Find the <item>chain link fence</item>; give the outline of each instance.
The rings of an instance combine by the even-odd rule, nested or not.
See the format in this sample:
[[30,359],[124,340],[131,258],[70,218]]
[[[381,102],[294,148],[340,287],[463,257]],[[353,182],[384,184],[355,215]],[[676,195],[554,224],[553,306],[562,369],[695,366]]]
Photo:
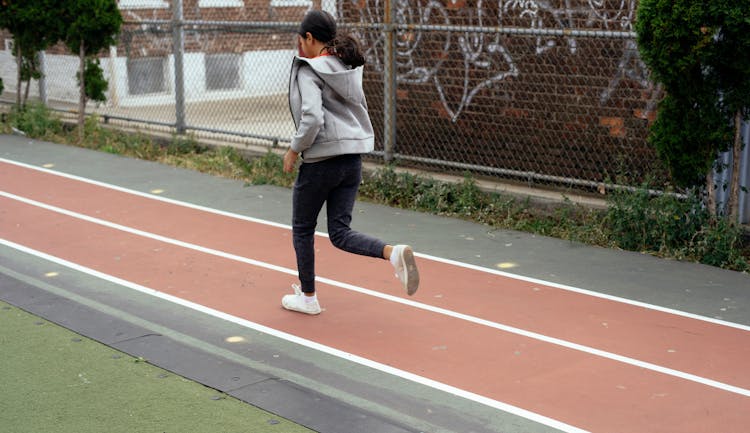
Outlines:
[[[376,152],[371,157],[390,162],[532,184],[595,190],[608,180],[638,185],[648,175],[666,177],[646,139],[662,91],[648,80],[648,71],[638,55],[633,29],[637,0],[569,0],[565,1],[503,0],[322,0],[244,0],[120,0],[125,22],[117,45],[102,55],[101,65],[109,82],[108,99],[103,105],[86,107],[111,123],[119,122],[145,129],[186,132],[239,145],[286,146],[294,132],[287,100],[289,71],[296,44],[296,27],[307,9],[320,6],[337,16],[340,27],[358,37],[366,51],[365,89],[376,134]],[[51,49],[41,59],[46,78],[31,90],[54,108],[76,109],[78,59],[61,49]],[[0,54],[0,70],[7,92],[15,91],[15,64],[7,44]]]
[[[287,94],[290,63],[296,41],[290,26],[280,23],[187,22],[177,31],[173,23],[154,20],[135,23],[129,22],[123,28],[118,52],[120,65],[112,70],[125,72],[122,77],[116,77],[118,101],[99,108],[98,112],[120,120],[157,122],[179,132],[192,131],[198,136],[216,137],[234,142],[273,145],[288,143],[294,131],[289,112]],[[182,49],[175,49],[175,40],[183,44]]]

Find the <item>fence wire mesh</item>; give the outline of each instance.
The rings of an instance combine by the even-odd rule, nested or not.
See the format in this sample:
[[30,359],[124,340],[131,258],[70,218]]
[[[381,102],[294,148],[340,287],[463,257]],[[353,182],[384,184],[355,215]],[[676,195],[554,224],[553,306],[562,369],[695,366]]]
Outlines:
[[[648,81],[648,72],[639,57],[632,28],[636,5],[634,1],[535,2],[531,1],[456,1],[446,2],[424,1],[420,2],[397,2],[393,10],[396,73],[395,110],[397,130],[394,151],[400,159],[456,168],[526,181],[590,187],[609,178],[625,175],[634,183],[657,171],[654,152],[645,141],[660,92]],[[388,70],[383,54],[387,41],[382,31],[357,31],[374,59],[367,82],[368,96],[382,93],[381,72]],[[349,22],[363,24],[384,18],[386,12],[375,3],[346,3],[339,13]],[[379,123],[375,130],[383,131],[385,126]],[[378,122],[385,117],[373,116]]]
[[[289,141],[293,131],[287,100],[288,72],[295,42],[294,33],[286,26],[258,28],[250,24],[211,22],[185,24],[182,33],[182,80],[184,111],[180,111],[177,100],[178,75],[175,63],[178,55],[174,47],[174,25],[168,21],[127,22],[122,30],[116,58],[120,64],[110,70],[110,81],[116,84],[116,99],[95,110],[99,115],[130,121],[139,121],[178,127],[178,119],[183,118],[185,130],[192,131],[198,136],[218,137],[237,142],[254,142],[265,145]],[[124,71],[124,76],[111,78],[115,71]]]
[[[633,28],[637,3],[633,0],[522,1],[518,0],[324,0],[322,6],[335,14],[342,28],[358,38],[366,52],[365,89],[376,134],[376,158],[403,164],[474,173],[509,180],[588,189],[619,176],[635,185],[651,174],[664,175],[646,139],[661,91],[651,83],[637,50]],[[216,137],[232,142],[284,146],[294,133],[287,100],[289,69],[295,51],[297,23],[313,3],[304,1],[185,0],[185,18],[175,19],[169,1],[130,0],[120,3],[125,21],[117,46],[102,55],[101,64],[109,83],[108,100],[99,106],[90,104],[86,110],[108,119],[163,130],[184,129],[199,136]],[[77,97],[77,58],[59,48],[46,51],[42,62],[47,77],[41,85],[32,87],[32,95],[43,93],[51,107],[74,108]],[[0,53],[0,70],[7,92],[15,91],[15,63],[8,49]]]

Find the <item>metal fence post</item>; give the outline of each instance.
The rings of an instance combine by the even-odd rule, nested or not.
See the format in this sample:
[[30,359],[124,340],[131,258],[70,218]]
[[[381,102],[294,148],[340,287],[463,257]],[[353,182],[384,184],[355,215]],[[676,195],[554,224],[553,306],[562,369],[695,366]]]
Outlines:
[[383,136],[384,144],[384,158],[386,162],[392,161],[396,139],[396,108],[395,110],[396,82],[395,51],[396,51],[395,38],[395,30],[393,21],[395,0],[385,0],[385,21],[383,29],[385,33],[384,60],[384,132]]
[[46,56],[45,51],[39,51],[37,54],[38,58],[40,77],[38,82],[39,88],[39,95],[41,101],[44,106],[48,106],[47,85],[47,79]]
[[110,75],[109,92],[109,96],[110,102],[113,107],[119,107],[118,84],[118,78],[116,61],[117,59],[117,45],[112,45],[109,49],[109,71]]
[[175,82],[175,109],[176,121],[175,126],[177,134],[184,134],[186,130],[185,113],[184,80],[184,65],[183,61],[184,49],[184,32],[183,9],[183,0],[174,0],[172,29],[173,27],[173,46]]
[[742,130],[743,140],[743,146],[741,167],[740,174],[740,186],[744,188],[739,192],[739,203],[740,207],[739,214],[739,221],[743,224],[750,224],[750,192],[746,189],[750,187],[750,121],[746,121],[743,126]]

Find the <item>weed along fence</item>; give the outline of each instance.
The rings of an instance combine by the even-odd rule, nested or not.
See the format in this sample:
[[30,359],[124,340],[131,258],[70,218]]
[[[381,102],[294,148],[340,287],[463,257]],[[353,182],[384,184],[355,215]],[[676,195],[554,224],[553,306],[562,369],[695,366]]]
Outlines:
[[[140,127],[192,133],[240,143],[285,146],[294,131],[287,105],[288,78],[298,22],[309,7],[321,7],[337,16],[341,28],[357,36],[366,51],[365,88],[377,137],[374,157],[388,162],[487,176],[506,181],[595,191],[607,181],[638,185],[649,176],[663,177],[663,171],[646,139],[650,123],[654,120],[661,90],[652,83],[638,52],[633,29],[637,0],[552,2],[500,0],[120,0],[120,7],[125,21],[118,44],[102,55],[101,64],[109,83],[107,103],[86,108],[111,122],[135,123]],[[47,77],[31,90],[53,107],[72,108],[77,100],[76,58],[62,51],[49,50],[40,57]],[[0,72],[8,93],[16,90],[15,62],[8,49],[0,53]],[[746,146],[742,174],[745,186],[750,186],[749,156]],[[750,199],[742,193],[742,221],[750,220]]]

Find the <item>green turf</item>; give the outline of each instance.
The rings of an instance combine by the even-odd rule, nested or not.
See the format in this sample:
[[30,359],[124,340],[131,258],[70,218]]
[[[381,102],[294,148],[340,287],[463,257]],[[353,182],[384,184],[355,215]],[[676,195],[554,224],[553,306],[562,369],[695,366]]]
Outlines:
[[0,432],[17,433],[61,433],[220,432],[287,433],[306,432],[310,430],[197,383],[188,380],[77,334],[0,301]]

